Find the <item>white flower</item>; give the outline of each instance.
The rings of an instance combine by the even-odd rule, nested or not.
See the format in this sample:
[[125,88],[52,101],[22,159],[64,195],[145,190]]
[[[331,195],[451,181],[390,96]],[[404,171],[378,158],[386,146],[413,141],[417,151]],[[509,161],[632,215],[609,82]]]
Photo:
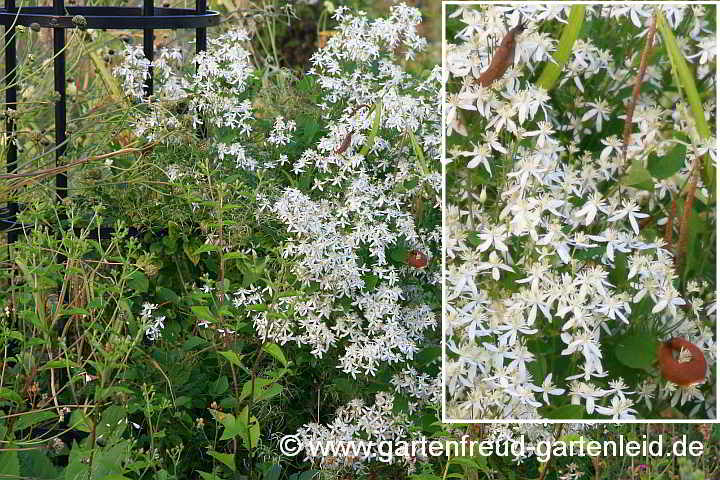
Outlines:
[[515,271],[511,267],[505,264],[501,260],[497,255],[494,250],[490,255],[488,262],[482,262],[479,266],[480,271],[491,269],[493,279],[497,281],[500,277],[500,269],[511,272]]
[[679,296],[679,292],[670,284],[663,284],[663,288],[661,294],[652,310],[652,313],[658,313],[667,308],[674,316],[676,313],[676,306],[683,305],[686,303],[684,299]]
[[504,242],[507,237],[507,228],[503,225],[494,225],[484,232],[477,235],[483,242],[477,246],[478,251],[484,252],[492,246],[497,250],[503,252],[508,252],[508,247]]
[[586,121],[594,117],[595,117],[596,127],[596,131],[599,132],[602,130],[602,122],[609,119],[610,108],[608,103],[606,100],[597,98],[595,102],[586,102],[586,106],[592,107],[582,116],[582,121]]
[[636,204],[634,200],[622,200],[623,208],[617,211],[607,219],[609,220],[607,221],[614,222],[626,217],[628,218],[631,224],[632,228],[636,235],[639,234],[639,228],[636,219],[649,217],[649,215],[644,213],[640,213],[640,207]]
[[552,380],[552,372],[545,377],[545,378],[541,386],[537,386],[533,384],[528,387],[533,391],[543,394],[543,399],[545,403],[549,405],[550,401],[548,395],[561,395],[566,391],[553,385]]
[[540,129],[526,132],[522,135],[526,137],[537,136],[537,145],[540,149],[548,142],[554,142],[552,136],[555,132],[550,123],[546,121],[542,121],[538,122],[538,128]]
[[634,419],[637,412],[636,410],[632,408],[633,402],[628,399],[618,395],[615,395],[611,401],[611,407],[596,406],[594,410],[603,415],[611,416],[615,420],[619,420]]
[[492,174],[488,160],[491,158],[491,152],[490,147],[486,144],[473,144],[474,148],[472,151],[465,152],[461,152],[461,154],[468,157],[472,157],[472,159],[468,162],[467,167],[472,169],[476,167],[482,163],[482,164],[489,174],[492,176]]

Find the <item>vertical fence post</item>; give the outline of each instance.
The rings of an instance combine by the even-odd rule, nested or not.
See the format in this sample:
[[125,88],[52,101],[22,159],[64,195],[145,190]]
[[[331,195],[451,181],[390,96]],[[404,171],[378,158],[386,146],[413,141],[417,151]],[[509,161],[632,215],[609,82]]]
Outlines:
[[[207,47],[207,29],[204,27],[196,29],[196,52],[206,51]],[[198,15],[203,15],[207,13],[207,0],[196,0],[196,10]]]
[[[7,173],[15,173],[17,166],[17,149],[15,135],[15,122],[14,115],[17,110],[17,54],[16,49],[15,24],[5,27],[5,99],[6,103],[5,108],[5,123],[6,137],[8,140],[6,166]],[[18,206],[16,202],[8,201],[7,206],[8,214],[7,218],[10,228],[7,238],[8,243],[11,244],[17,240],[18,234],[15,223],[17,218]],[[15,0],[5,0],[5,8],[9,11],[16,9]]]
[[[154,58],[154,31],[151,29],[143,29],[143,43],[144,55],[151,63]],[[145,83],[145,95],[148,97],[153,94],[153,68],[151,64],[148,71],[149,75]],[[153,0],[143,0],[143,16],[154,16],[154,4]]]
[[[207,28],[196,28],[196,54],[207,50]],[[204,15],[207,11],[207,0],[196,0],[196,10],[198,15]],[[200,138],[207,138],[207,126],[204,124],[200,124],[197,131]]]
[[[55,103],[55,128],[56,166],[60,166],[63,161],[63,157],[66,150],[67,131],[66,100],[65,44],[65,28],[53,28],[54,72],[54,83],[56,94],[60,96]],[[67,190],[68,186],[66,173],[60,173],[56,175],[56,194],[59,200],[63,200],[67,195]],[[61,16],[65,14],[64,0],[53,0],[53,10],[56,15]]]

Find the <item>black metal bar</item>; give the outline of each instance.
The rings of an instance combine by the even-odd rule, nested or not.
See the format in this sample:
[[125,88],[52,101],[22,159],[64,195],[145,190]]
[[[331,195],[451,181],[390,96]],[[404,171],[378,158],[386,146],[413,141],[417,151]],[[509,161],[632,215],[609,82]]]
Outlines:
[[[53,35],[54,65],[54,84],[56,92],[59,97],[55,103],[55,132],[56,154],[56,166],[61,166],[66,148],[67,133],[66,98],[65,47],[65,30],[61,28],[53,28]],[[56,194],[59,200],[64,199],[67,195],[67,176],[64,172],[56,175]],[[57,15],[64,15],[64,0],[53,0],[53,9]]]
[[[196,52],[207,51],[207,28],[196,28]],[[196,11],[198,15],[205,15],[207,12],[207,0],[196,0]]]
[[[76,28],[80,27],[98,29],[176,29],[208,27],[219,25],[221,17],[217,11],[207,10],[205,14],[199,16],[196,9],[155,7],[154,16],[144,17],[142,7],[88,6],[66,6],[66,15],[59,16],[54,13],[53,6],[41,6],[40,7],[4,8],[0,8],[0,24],[7,26],[15,25],[30,26],[38,26],[44,28]],[[77,16],[81,16],[84,20],[82,26],[72,20]]]
[[[15,143],[15,125],[14,114],[17,110],[17,87],[16,83],[17,79],[17,57],[15,33],[15,27],[12,25],[5,28],[5,69],[6,105],[5,109],[6,117],[5,125],[6,131],[6,137],[8,140],[6,165],[7,173],[14,173],[17,167],[17,147]],[[9,220],[15,222],[17,217],[18,207],[17,202],[8,202],[7,206],[9,215]],[[12,231],[8,233],[7,240],[9,244],[14,243],[17,239],[18,235],[18,231]],[[15,0],[5,0],[5,9],[15,9]]]
[[[143,41],[144,55],[152,63],[154,56],[154,31],[151,29],[144,29]],[[145,83],[145,95],[149,96],[153,94],[153,68],[151,64],[148,73],[148,77]],[[154,16],[154,4],[153,0],[143,0],[143,16]]]
[[[207,28],[196,28],[196,54],[207,50]],[[205,15],[207,11],[207,0],[196,0],[196,9],[197,15]],[[197,133],[199,137],[205,139],[208,133],[207,127],[204,123],[198,126]]]

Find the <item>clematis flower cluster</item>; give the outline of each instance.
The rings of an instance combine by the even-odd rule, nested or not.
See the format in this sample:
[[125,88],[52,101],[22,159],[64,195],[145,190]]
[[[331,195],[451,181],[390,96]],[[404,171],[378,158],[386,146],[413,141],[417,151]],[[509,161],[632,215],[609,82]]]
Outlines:
[[[257,131],[245,88],[252,73],[248,50],[242,47],[248,33],[233,30],[210,42],[208,51],[196,56],[197,71],[193,74],[172,73],[176,54],[161,54],[153,65],[159,70],[155,98],[142,98],[143,65],[134,68],[136,56],[128,54],[127,65],[117,70],[127,85],[128,92],[145,111],[134,120],[135,134],[151,140],[178,141],[177,136],[166,136],[177,125],[211,125],[233,132],[211,146],[212,164],[262,177],[274,174],[269,168],[280,165],[296,179],[311,176],[310,184],[292,180],[289,186],[259,191],[257,215],[276,223],[281,230],[279,247],[296,288],[292,293],[254,284],[224,294],[236,321],[253,325],[260,340],[305,348],[315,357],[335,359],[338,370],[358,381],[383,372],[392,380],[371,406],[359,398],[338,412],[336,425],[307,425],[298,432],[303,435],[348,438],[361,434],[400,437],[409,432],[410,413],[439,407],[442,383],[436,365],[426,372],[413,362],[420,352],[439,343],[440,229],[441,175],[439,171],[441,139],[440,67],[419,76],[406,71],[405,62],[425,50],[427,41],[417,33],[421,17],[420,10],[401,4],[392,6],[388,18],[372,19],[362,12],[353,13],[346,7],[336,7],[332,17],[339,25],[325,47],[314,54],[305,80],[318,88],[324,135],[299,153],[296,120],[278,115],[263,142],[265,149],[255,149],[246,134]],[[409,252],[417,250],[430,260],[420,268],[407,264]],[[199,326],[232,335],[234,331],[204,318]],[[405,397],[408,412],[400,414],[392,410],[397,394]],[[175,182],[192,182],[201,174],[175,175]],[[188,106],[184,113],[168,107],[169,102],[182,102]],[[252,247],[237,253],[259,261]],[[202,290],[217,293],[209,283]]]
[[[640,95],[633,118],[633,131],[626,151],[616,131],[623,120],[636,72],[639,52],[620,63],[610,52],[583,36],[574,45],[556,87],[558,98],[531,81],[557,47],[544,31],[568,21],[570,6],[460,6],[450,14],[464,24],[448,47],[446,56],[448,91],[445,109],[448,141],[448,182],[445,241],[447,257],[445,325],[447,418],[460,419],[536,419],[566,404],[581,406],[585,417],[627,419],[651,414],[654,409],[677,407],[701,418],[715,418],[715,377],[709,372],[704,384],[680,387],[662,379],[656,370],[633,376],[632,383],[618,367],[617,352],[607,346],[610,339],[650,330],[658,335],[654,342],[681,335],[702,348],[709,365],[716,363],[715,281],[703,277],[679,281],[675,246],[664,241],[666,225],[678,236],[678,212],[671,213],[671,198],[678,203],[696,157],[708,154],[715,159],[715,140],[701,137],[687,103],[664,85],[671,72],[667,59],[651,63],[646,81],[656,89]],[[673,5],[659,7],[673,29],[689,22],[689,34],[681,38],[687,60],[714,78],[715,67],[706,7]],[[648,5],[586,6],[586,21],[615,30],[618,23],[642,36],[655,7]],[[522,20],[528,26],[518,36],[513,66],[491,86],[485,88],[473,81],[488,65],[493,52],[493,41]],[[665,177],[646,175],[644,185],[637,177],[654,159],[680,147],[683,165]],[[714,93],[702,105],[713,125],[716,106]],[[700,179],[697,184],[698,198],[707,198],[710,189]],[[703,211],[711,229],[715,228],[715,209]],[[598,95],[599,86],[616,96]],[[668,134],[687,131],[686,136]]]

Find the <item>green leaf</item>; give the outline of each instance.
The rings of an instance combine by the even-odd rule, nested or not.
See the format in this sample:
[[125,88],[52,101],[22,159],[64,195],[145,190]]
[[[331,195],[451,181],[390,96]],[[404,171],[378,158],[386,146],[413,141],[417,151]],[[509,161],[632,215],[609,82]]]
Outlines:
[[239,435],[244,432],[245,428],[242,423],[238,423],[234,415],[218,411],[219,410],[209,409],[216,421],[220,422],[225,428],[221,437],[220,440],[227,440]]
[[207,306],[191,306],[191,310],[200,320],[209,322],[214,323],[216,319]]
[[629,272],[627,260],[627,253],[621,252],[615,253],[615,258],[614,267],[610,273],[610,282],[617,287],[623,287],[627,284],[628,280],[628,274]]
[[421,147],[413,131],[408,130],[409,137],[411,141],[415,155],[418,160],[420,169],[423,175],[428,175],[429,173],[427,167],[425,163],[425,157]]
[[268,311],[269,307],[265,304],[256,304],[252,305],[249,305],[245,306],[246,309],[252,311]]
[[264,351],[280,362],[283,366],[288,367],[288,362],[280,346],[274,343],[268,343],[263,346],[263,351]]
[[244,445],[248,450],[256,449],[260,435],[260,427],[256,417],[250,416],[248,423],[248,408],[246,405],[237,418],[237,423],[244,426],[244,432],[240,434]]
[[23,477],[30,478],[34,480],[57,480],[62,478],[62,469],[53,465],[48,456],[45,452],[37,450],[26,451],[18,452],[20,464],[20,472]]
[[273,464],[265,472],[263,476],[263,480],[279,480],[282,472],[282,466],[279,464]]
[[79,409],[74,409],[70,417],[69,424],[72,429],[81,431],[89,434],[92,430],[90,426],[91,425],[90,421],[87,416],[83,411]]
[[24,405],[24,402],[21,396],[13,390],[5,387],[0,387],[0,399],[8,400],[13,402],[20,406]]
[[652,176],[649,171],[636,162],[631,165],[625,176],[621,179],[621,183],[624,185],[646,190],[651,191],[654,189],[654,182]]
[[575,405],[569,404],[559,407],[555,408],[547,412],[548,413],[544,416],[549,419],[583,419],[585,412],[585,408],[581,405]]
[[49,411],[29,412],[20,416],[13,426],[13,431],[19,431],[24,430],[38,424],[49,420],[53,420],[57,418],[57,414],[53,411]]
[[128,287],[134,290],[139,293],[147,292],[149,286],[149,282],[147,278],[144,273],[138,270],[132,273],[127,283]]
[[[281,393],[283,389],[282,385],[279,384],[272,380],[264,378],[255,378],[253,401],[258,402],[269,399]],[[249,397],[253,391],[253,380],[248,380],[243,386],[240,398],[241,401]]]
[[219,351],[218,354],[222,356],[226,359],[232,364],[243,369],[244,367],[241,360],[245,355],[239,355],[235,352],[231,351]]
[[222,478],[212,473],[201,471],[196,470],[197,473],[201,476],[203,480],[223,480]]
[[157,285],[155,293],[156,297],[162,302],[179,303],[180,298],[174,291],[168,288]]
[[0,450],[0,478],[20,478],[20,468],[18,455],[18,451],[7,451],[1,452]]
[[375,289],[381,279],[377,275],[367,274],[362,277],[364,281],[365,287],[367,290],[371,290]]
[[234,473],[236,470],[235,459],[234,454],[230,454],[220,453],[212,450],[208,450],[208,454],[230,468]]
[[422,350],[415,355],[415,359],[419,364],[423,365],[427,365],[435,361],[441,361],[442,351],[441,347],[434,346],[430,346]]
[[193,264],[193,265],[197,265],[198,264],[200,260],[200,256],[195,254],[192,249],[192,246],[188,244],[184,244],[183,249],[185,253],[188,258]]
[[648,170],[653,177],[657,179],[664,179],[672,176],[685,166],[685,159],[687,148],[684,144],[677,144],[662,158],[653,153],[649,155],[648,162]]
[[478,232],[471,232],[466,236],[467,241],[472,247],[476,247],[480,245],[483,241],[480,237]]
[[390,250],[390,258],[394,261],[400,263],[406,263],[408,259],[409,253],[409,249],[405,246],[396,246]]
[[462,465],[473,469],[477,469],[478,467],[477,463],[474,458],[468,457],[461,457],[457,456],[453,457],[449,460],[449,463],[454,464]]
[[212,252],[221,250],[221,247],[218,245],[208,244],[204,244],[201,246],[193,252],[193,256],[196,257],[203,253]]
[[40,371],[46,370],[54,368],[66,368],[70,367],[77,368],[80,366],[78,364],[68,359],[63,359],[61,360],[52,360],[45,363],[39,370]]
[[638,334],[625,337],[620,339],[615,349],[615,356],[622,364],[631,368],[647,370],[651,368],[656,359],[657,339],[652,336],[649,334]]
[[200,346],[205,345],[208,343],[205,339],[197,336],[190,336],[183,345],[182,349],[187,352],[196,348]]
[[576,433],[570,433],[572,434],[568,434],[561,436],[558,440],[558,442],[569,443],[574,442],[578,442],[582,441],[583,437],[580,435]]
[[217,380],[210,384],[209,394],[212,396],[219,396],[226,392],[229,388],[229,382],[227,376],[220,376]]

